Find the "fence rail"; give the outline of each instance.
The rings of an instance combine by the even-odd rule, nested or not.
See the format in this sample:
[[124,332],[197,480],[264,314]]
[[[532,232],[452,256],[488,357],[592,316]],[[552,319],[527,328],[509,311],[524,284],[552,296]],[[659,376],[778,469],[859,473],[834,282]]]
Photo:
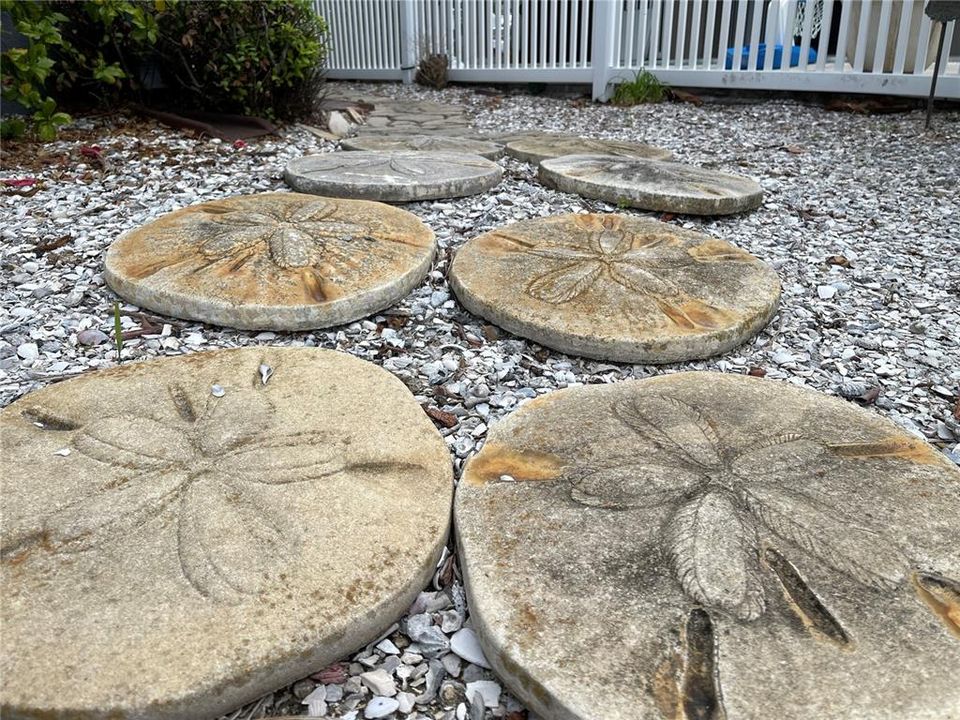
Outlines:
[[943,32],[943,65],[938,83],[938,97],[960,98],[960,40],[956,21],[946,24],[932,22],[923,12],[924,0],[315,0],[316,9],[330,25],[331,47],[328,72],[331,78],[411,81],[418,61],[429,53],[448,56],[452,81],[591,83],[597,100],[609,96],[611,86],[645,68],[667,83],[679,86],[876,93],[923,96],[929,91],[936,48]]

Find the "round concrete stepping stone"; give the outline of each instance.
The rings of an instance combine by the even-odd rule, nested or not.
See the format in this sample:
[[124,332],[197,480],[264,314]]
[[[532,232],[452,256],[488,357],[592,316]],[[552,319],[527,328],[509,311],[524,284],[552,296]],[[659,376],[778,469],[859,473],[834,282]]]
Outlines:
[[367,136],[345,139],[341,143],[341,147],[346,150],[387,152],[400,151],[448,152],[455,153],[467,153],[494,160],[503,153],[503,146],[492,142],[456,137],[447,137],[440,135],[430,135],[418,134],[405,136],[395,135]]
[[685,373],[644,380],[558,391],[532,401],[492,428],[482,451],[470,461],[456,493],[455,524],[473,622],[490,664],[520,698],[542,717],[586,720],[808,718],[892,720],[947,718],[960,704],[956,670],[960,665],[960,470],[935,449],[884,419],[844,401],[774,381],[714,373]]
[[604,139],[579,137],[575,135],[566,135],[550,136],[545,134],[538,137],[527,137],[510,141],[506,147],[507,153],[520,160],[533,164],[537,164],[544,160],[569,155],[596,154],[663,160],[672,159],[672,153],[668,150],[645,144]]
[[781,288],[775,271],[750,254],[722,240],[654,220],[615,214],[568,214],[517,222],[472,239],[457,252],[450,274],[451,286],[466,309],[516,334],[566,353],[600,359],[639,363],[666,363],[711,356],[739,345],[764,327],[776,310]]
[[215,717],[312,672],[370,642],[402,614],[430,579],[448,531],[453,476],[444,442],[403,384],[386,371],[349,355],[318,349],[253,348],[195,354],[94,373],[29,394],[0,412],[2,507],[0,702],[5,717]]
[[411,213],[379,203],[325,198],[295,193],[262,193],[197,204],[171,213],[117,238],[107,253],[105,278],[112,289],[131,302],[168,315],[243,329],[299,330],[327,327],[353,321],[393,305],[419,284],[428,271],[436,249],[432,231]]
[[493,132],[486,130],[477,130],[480,138],[487,140],[505,145],[517,140],[534,138],[536,139],[565,137],[569,134],[548,131],[537,129],[520,130],[499,132]]
[[328,153],[306,156],[293,160],[287,165],[284,176],[287,184],[297,191],[336,197],[360,198],[388,202],[404,202],[464,196],[483,192],[500,183],[502,171],[497,164],[479,156],[461,153],[356,151],[347,153]]
[[700,215],[721,215],[737,213],[757,208],[762,203],[762,189],[758,183],[748,178],[675,162],[586,154],[566,156],[545,160],[539,165],[539,177],[543,182],[560,190],[621,205],[656,211]]

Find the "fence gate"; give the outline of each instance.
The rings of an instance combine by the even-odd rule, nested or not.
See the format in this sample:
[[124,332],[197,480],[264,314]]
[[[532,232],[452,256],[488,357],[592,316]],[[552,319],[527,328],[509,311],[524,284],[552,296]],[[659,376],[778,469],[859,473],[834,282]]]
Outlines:
[[922,11],[926,0],[315,0],[315,6],[330,26],[329,78],[411,81],[420,58],[432,53],[445,54],[450,61],[449,79],[464,82],[520,82],[591,83],[595,100],[608,97],[611,85],[647,68],[664,82],[679,86],[873,93],[924,96],[929,90],[937,41],[944,32],[944,63],[938,85],[938,97],[960,98],[960,40],[956,21],[945,24],[930,21]]

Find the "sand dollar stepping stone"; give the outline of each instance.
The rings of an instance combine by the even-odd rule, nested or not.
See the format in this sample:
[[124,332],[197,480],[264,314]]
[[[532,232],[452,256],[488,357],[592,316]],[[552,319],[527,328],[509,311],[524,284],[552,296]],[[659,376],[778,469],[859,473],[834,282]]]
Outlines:
[[560,133],[536,129],[527,129],[525,130],[505,131],[501,132],[485,130],[477,130],[481,137],[487,140],[505,145],[517,140],[535,138],[535,139],[569,137],[568,133]]
[[560,135],[556,136],[542,135],[538,137],[530,136],[514,140],[507,144],[506,149],[508,154],[520,160],[533,164],[538,164],[543,160],[567,155],[598,154],[663,160],[672,158],[672,153],[668,150],[645,144],[605,139],[578,137],[574,135]]
[[341,147],[346,150],[389,152],[396,151],[414,151],[467,153],[493,160],[503,154],[503,146],[496,143],[472,139],[418,134],[406,136],[394,135],[366,136],[341,140]]
[[407,608],[430,578],[447,533],[453,474],[444,442],[403,384],[384,370],[348,355],[317,349],[256,348],[195,354],[94,373],[29,394],[0,412],[2,491],[2,651],[0,655],[0,704],[6,717],[215,717],[316,670],[373,640]]
[[560,190],[621,205],[656,211],[701,215],[720,215],[737,213],[757,208],[762,203],[762,189],[758,183],[748,178],[681,163],[646,159],[587,154],[566,156],[545,160],[539,166],[539,176],[542,181]]
[[496,163],[476,155],[460,153],[422,152],[418,151],[394,152],[358,151],[346,153],[339,152],[305,156],[291,161],[287,166],[284,174],[287,184],[297,191],[336,197],[359,198],[389,202],[404,202],[464,196],[483,192],[500,183],[502,171]]
[[106,279],[111,288],[130,302],[168,315],[245,329],[299,330],[333,326],[364,317],[396,303],[418,285],[428,271],[436,249],[432,231],[411,213],[379,203],[326,198],[294,193],[263,193],[207,202],[181,209],[122,235],[111,245],[106,258]]
[[735,347],[763,328],[776,310],[781,287],[775,272],[750,254],[722,240],[654,220],[615,214],[568,214],[523,221],[497,229],[469,241],[457,253],[450,274],[451,285],[465,308],[512,332],[563,352],[606,360],[642,363],[664,363],[707,357]]
[[542,717],[587,720],[634,720],[641,718],[904,720],[947,718],[960,706],[960,542],[960,470],[934,448],[873,413],[846,402],[784,383],[716,373],[685,373],[644,380],[558,391],[532,401],[492,428],[482,451],[470,461],[457,490],[455,525],[473,622],[489,662],[517,695]]

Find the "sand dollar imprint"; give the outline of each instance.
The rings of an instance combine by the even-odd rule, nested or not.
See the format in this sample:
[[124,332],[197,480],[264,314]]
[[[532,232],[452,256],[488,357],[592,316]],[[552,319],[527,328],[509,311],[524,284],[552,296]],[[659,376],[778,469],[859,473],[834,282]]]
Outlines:
[[[752,255],[724,241],[651,220],[622,215],[572,214],[515,223],[471,240],[457,255],[451,273],[451,285],[466,307],[509,330],[565,352],[613,360],[639,362],[667,362],[711,355],[738,344],[763,327],[775,311],[781,288],[774,272]],[[513,294],[515,282],[522,282],[523,299],[515,300],[500,287],[504,280]],[[556,311],[544,309],[539,303],[556,306]]]
[[[613,641],[590,626],[596,617],[578,618],[594,598],[606,613],[632,592],[643,596],[617,619],[618,628],[641,635],[634,649],[640,689],[608,717],[619,719],[644,696],[666,719],[727,718],[724,695],[734,695],[738,718],[754,702],[774,702],[754,694],[763,681],[764,668],[732,664],[731,659],[780,664],[790,672],[803,659],[816,661],[819,671],[858,673],[885,657],[888,632],[873,626],[903,621],[915,645],[960,657],[960,584],[960,558],[945,539],[959,528],[960,472],[929,445],[856,408],[794,388],[781,389],[785,419],[763,424],[763,412],[782,409],[772,403],[777,383],[706,373],[686,373],[615,387],[591,387],[548,394],[522,409],[501,425],[467,467],[458,494],[456,515],[468,587],[489,657],[536,710],[567,718],[595,717],[572,709],[600,698],[548,667],[566,659],[563,650],[541,650],[536,638],[550,622],[585,623],[581,640]],[[565,525],[575,538],[616,538],[621,552],[637,552],[619,567],[601,545],[593,548],[597,569],[575,571],[591,542],[569,556],[562,550]],[[946,677],[942,671],[921,690],[906,691],[904,706],[928,712],[950,700],[930,694]],[[502,503],[521,527],[495,539],[483,540],[476,522],[496,522]],[[546,573],[540,580],[572,596],[561,600],[514,593],[516,577],[526,577],[525,587],[536,585],[536,568]],[[927,532],[904,532],[903,517],[927,518],[932,503],[940,504]],[[803,717],[810,695],[776,703],[783,716]],[[895,533],[877,515],[884,507],[903,507]],[[786,418],[809,412],[819,402],[824,416],[810,415],[795,432]],[[579,571],[603,587],[565,588]],[[555,548],[531,548],[547,530],[558,533]],[[859,712],[880,709],[873,699],[869,692],[854,703]],[[574,408],[583,410],[589,432],[576,429]],[[640,567],[630,584],[618,585],[630,564]],[[861,609],[880,610],[887,618],[861,617]],[[825,706],[844,701],[831,686]],[[710,399],[712,383],[722,402],[718,413]],[[627,538],[642,538],[643,546],[631,550]],[[683,617],[679,629],[662,614]],[[730,646],[748,639],[765,647]],[[909,717],[892,708],[883,718]],[[745,417],[743,426],[730,425],[730,417]],[[753,403],[771,405],[753,415]],[[843,493],[835,492],[830,480],[841,482]],[[867,422],[848,428],[855,415]],[[939,667],[944,657],[925,657]],[[924,657],[912,646],[913,661]],[[895,662],[883,670],[900,672]]]
[[337,200],[293,193],[265,193],[204,203],[179,210],[123,235],[109,249],[106,262],[106,279],[114,291],[136,303],[171,315],[249,329],[311,329],[351,321],[391,305],[412,289],[427,271],[434,252],[432,233],[412,215],[391,207],[363,201]]
[[649,210],[669,212],[710,215],[738,213],[757,208],[762,203],[763,191],[759,184],[747,177],[724,173],[696,166],[656,159],[620,157],[596,154],[579,154],[546,159],[540,165],[539,175],[542,180],[564,191]]
[[497,164],[477,155],[449,152],[387,151],[359,151],[326,153],[301,157],[288,163],[284,175],[287,184],[297,191],[339,197],[362,198],[387,202],[403,202],[470,195],[488,190],[499,182],[503,172]]

